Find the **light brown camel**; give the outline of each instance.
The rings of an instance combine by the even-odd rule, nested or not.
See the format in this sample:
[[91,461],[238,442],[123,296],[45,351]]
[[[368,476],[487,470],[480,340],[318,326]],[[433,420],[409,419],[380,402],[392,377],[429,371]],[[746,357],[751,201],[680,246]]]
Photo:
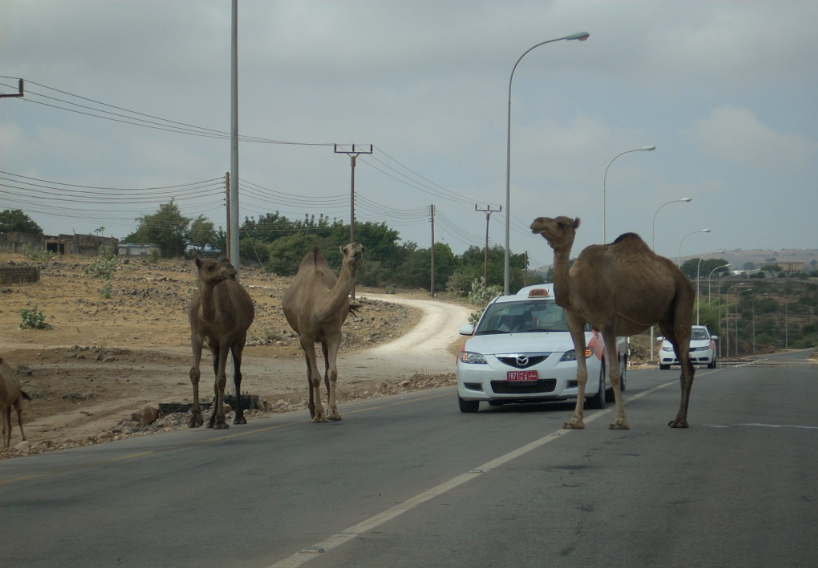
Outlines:
[[[681,404],[675,419],[668,423],[672,428],[688,428],[687,411],[694,375],[694,369],[689,357],[694,295],[693,287],[687,278],[672,261],[653,253],[643,240],[634,233],[623,234],[610,244],[589,246],[582,251],[569,271],[569,257],[580,220],[562,216],[553,219],[544,217],[536,218],[531,225],[532,232],[542,234],[554,251],[554,288],[556,303],[565,309],[576,352],[583,353],[586,347],[583,329],[587,322],[603,333],[609,377],[614,392],[616,407],[615,419],[610,429],[629,429],[622,401],[616,345],[616,336],[635,335],[657,323],[665,336],[671,343],[681,365]],[[587,372],[585,359],[579,356],[577,368],[578,398],[572,420],[564,424],[564,428],[584,428],[583,409]]]
[[[315,423],[341,420],[336,403],[337,357],[342,337],[341,329],[350,311],[349,296],[354,284],[357,271],[361,265],[364,247],[358,243],[350,243],[341,248],[343,258],[340,276],[336,276],[317,247],[305,256],[293,281],[282,298],[282,308],[287,321],[299,337],[300,344],[305,353],[309,393],[309,408],[311,417]],[[315,347],[316,342],[321,343],[325,364],[324,379],[328,393],[329,413],[325,416],[320,394],[321,375],[317,365]]]
[[246,424],[241,403],[241,358],[246,339],[246,333],[254,318],[254,305],[249,295],[235,278],[237,272],[228,259],[197,258],[195,262],[198,273],[198,290],[192,298],[188,312],[191,331],[191,343],[193,355],[193,366],[190,370],[190,377],[193,387],[193,403],[192,414],[188,426],[194,428],[203,425],[203,419],[199,399],[200,359],[205,341],[213,356],[213,367],[215,375],[213,411],[207,427],[219,429],[230,427],[225,422],[223,402],[226,379],[226,366],[228,354],[232,352],[237,403],[233,424]]
[[19,427],[21,432],[22,441],[27,441],[23,430],[22,413],[22,399],[31,400],[30,396],[22,390],[20,385],[12,369],[4,359],[0,358],[0,416],[2,419],[2,440],[3,448],[7,448],[10,446],[12,425],[11,424],[11,411],[12,405],[15,409],[17,414]]

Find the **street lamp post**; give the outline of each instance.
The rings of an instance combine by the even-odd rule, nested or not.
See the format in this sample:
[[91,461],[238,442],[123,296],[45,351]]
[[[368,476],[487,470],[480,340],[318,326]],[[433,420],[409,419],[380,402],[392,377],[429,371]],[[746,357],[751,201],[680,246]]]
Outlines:
[[618,154],[612,158],[606,167],[603,178],[603,237],[602,244],[607,244],[606,235],[606,182],[607,172],[612,162],[622,155],[633,152],[642,151],[652,151],[656,149],[656,145],[650,145],[625,151]]
[[697,268],[697,284],[696,295],[697,321],[696,325],[700,325],[700,317],[699,319],[700,311],[700,272],[701,262],[705,256],[712,254],[720,254],[725,252],[724,248],[710,253],[706,253],[700,257]]
[[722,268],[730,267],[731,265],[732,264],[728,263],[727,264],[714,268],[710,273],[708,277],[708,307],[710,307],[711,301],[711,278],[714,272]]
[[[729,303],[725,316],[725,324],[726,336],[725,340],[726,352],[726,357],[729,357]],[[733,288],[740,287],[747,287],[742,283],[738,283],[729,287],[725,293],[726,297],[730,292]],[[736,347],[736,357],[738,354],[738,348]],[[736,325],[736,336],[737,334],[737,323]],[[747,288],[747,290],[751,290],[753,288]],[[736,345],[738,347],[738,343],[736,339]]]
[[700,229],[702,230],[693,231],[684,236],[681,240],[679,245],[678,256],[678,262],[680,268],[681,266],[681,250],[682,244],[687,237],[693,234],[700,233],[700,232],[707,233],[711,232],[711,229]]
[[510,232],[511,218],[510,195],[510,176],[511,136],[510,132],[511,128],[511,98],[513,77],[517,67],[524,56],[537,47],[550,43],[563,40],[575,40],[584,41],[589,38],[589,33],[585,32],[580,32],[571,35],[542,42],[531,47],[520,56],[513,67],[509,80],[508,99],[507,140],[507,165],[506,188],[506,216],[505,239],[504,291],[504,295],[509,295],[510,291]]
[[[689,197],[669,201],[661,205],[654,213],[652,224],[652,241],[651,250],[655,253],[655,220],[658,213],[664,206],[674,203],[681,202],[689,203],[693,199]],[[650,329],[650,362],[654,361],[654,326],[652,325]]]

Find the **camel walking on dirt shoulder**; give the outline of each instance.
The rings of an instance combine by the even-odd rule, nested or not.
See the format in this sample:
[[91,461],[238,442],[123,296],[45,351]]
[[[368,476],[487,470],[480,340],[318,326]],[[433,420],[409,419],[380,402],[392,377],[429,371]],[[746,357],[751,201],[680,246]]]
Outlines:
[[[623,234],[610,244],[589,246],[581,252],[569,271],[569,257],[580,220],[562,216],[553,219],[544,217],[536,218],[531,225],[532,232],[542,234],[554,251],[554,287],[556,303],[565,309],[577,355],[586,352],[584,327],[587,322],[603,333],[610,382],[613,387],[616,405],[615,419],[610,429],[629,429],[622,401],[616,343],[617,336],[634,335],[657,323],[665,336],[671,343],[681,366],[681,404],[675,419],[668,423],[672,428],[688,428],[687,412],[694,375],[694,369],[689,356],[689,345],[692,325],[694,292],[690,281],[672,261],[653,253],[640,237],[633,233]],[[584,357],[577,357],[578,398],[572,421],[565,423],[564,428],[584,429],[583,410],[587,370]]]
[[237,271],[228,259],[197,258],[195,262],[198,273],[198,290],[191,300],[188,312],[191,331],[191,343],[193,354],[193,366],[190,370],[190,377],[193,387],[193,405],[189,427],[193,428],[203,425],[203,419],[199,399],[200,359],[205,341],[213,356],[213,367],[215,375],[213,411],[207,427],[219,429],[227,428],[223,406],[224,391],[226,384],[226,366],[228,353],[232,353],[234,368],[233,374],[237,399],[234,424],[246,424],[241,403],[241,359],[247,331],[254,319],[254,305],[248,293],[235,278]]
[[2,440],[3,448],[7,448],[10,446],[12,425],[11,424],[11,411],[12,405],[15,409],[17,414],[22,441],[27,441],[23,430],[22,411],[22,399],[30,401],[31,397],[23,391],[12,369],[4,359],[0,357],[0,414],[2,418]]
[[[311,417],[315,423],[342,420],[337,408],[335,389],[338,375],[336,361],[342,338],[341,328],[351,310],[349,295],[354,285],[356,273],[362,262],[364,247],[358,243],[350,243],[341,248],[343,258],[340,278],[336,276],[317,247],[305,256],[293,281],[282,299],[282,309],[289,324],[299,337],[300,344],[305,353],[309,393],[309,408]],[[329,413],[325,416],[320,394],[321,374],[317,366],[315,347],[316,342],[321,343],[325,362],[325,372],[324,379],[328,393]]]

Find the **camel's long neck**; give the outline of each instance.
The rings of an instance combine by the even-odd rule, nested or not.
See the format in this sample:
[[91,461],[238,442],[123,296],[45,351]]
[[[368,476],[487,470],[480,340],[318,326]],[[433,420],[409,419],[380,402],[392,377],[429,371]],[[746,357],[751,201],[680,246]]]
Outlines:
[[571,248],[556,249],[554,251],[554,264],[553,268],[554,288],[556,303],[567,310],[570,306],[570,288],[569,265],[569,260]]
[[342,308],[343,304],[347,299],[354,285],[357,268],[353,269],[347,264],[343,263],[341,271],[338,280],[330,292],[326,313],[334,313]]
[[216,315],[215,286],[206,284],[200,280],[199,283],[199,287],[201,307],[201,313],[203,321],[215,321]]

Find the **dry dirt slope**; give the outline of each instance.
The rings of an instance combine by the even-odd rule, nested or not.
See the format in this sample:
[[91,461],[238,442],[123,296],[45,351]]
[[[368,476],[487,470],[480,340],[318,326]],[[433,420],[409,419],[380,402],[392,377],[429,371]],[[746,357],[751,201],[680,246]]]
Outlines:
[[[7,286],[0,289],[0,354],[19,370],[19,378],[34,400],[26,405],[24,415],[32,452],[126,436],[133,426],[118,424],[147,405],[190,399],[191,389],[187,373],[190,365],[189,333],[185,309],[196,285],[192,263],[163,261],[156,264],[136,260],[121,265],[113,280],[113,296],[108,299],[100,297],[102,282],[86,276],[82,270],[91,261],[72,257],[41,263],[42,275],[39,284]],[[457,327],[466,320],[471,308],[377,294],[359,289],[356,300],[363,305],[358,317],[351,316],[345,325],[345,339],[339,362],[339,397],[341,401],[451,382],[454,354],[458,342]],[[250,331],[243,367],[243,389],[267,401],[269,411],[283,411],[300,408],[307,395],[303,356],[281,313],[280,298],[290,281],[244,267],[241,278],[256,303],[256,319]],[[20,330],[20,309],[36,307],[45,314],[52,330]],[[25,263],[23,257],[0,256],[0,263]],[[21,441],[16,428],[12,444]],[[415,329],[414,336],[405,337],[408,330]],[[402,336],[409,341],[391,343]],[[210,365],[209,354],[202,367]]]

